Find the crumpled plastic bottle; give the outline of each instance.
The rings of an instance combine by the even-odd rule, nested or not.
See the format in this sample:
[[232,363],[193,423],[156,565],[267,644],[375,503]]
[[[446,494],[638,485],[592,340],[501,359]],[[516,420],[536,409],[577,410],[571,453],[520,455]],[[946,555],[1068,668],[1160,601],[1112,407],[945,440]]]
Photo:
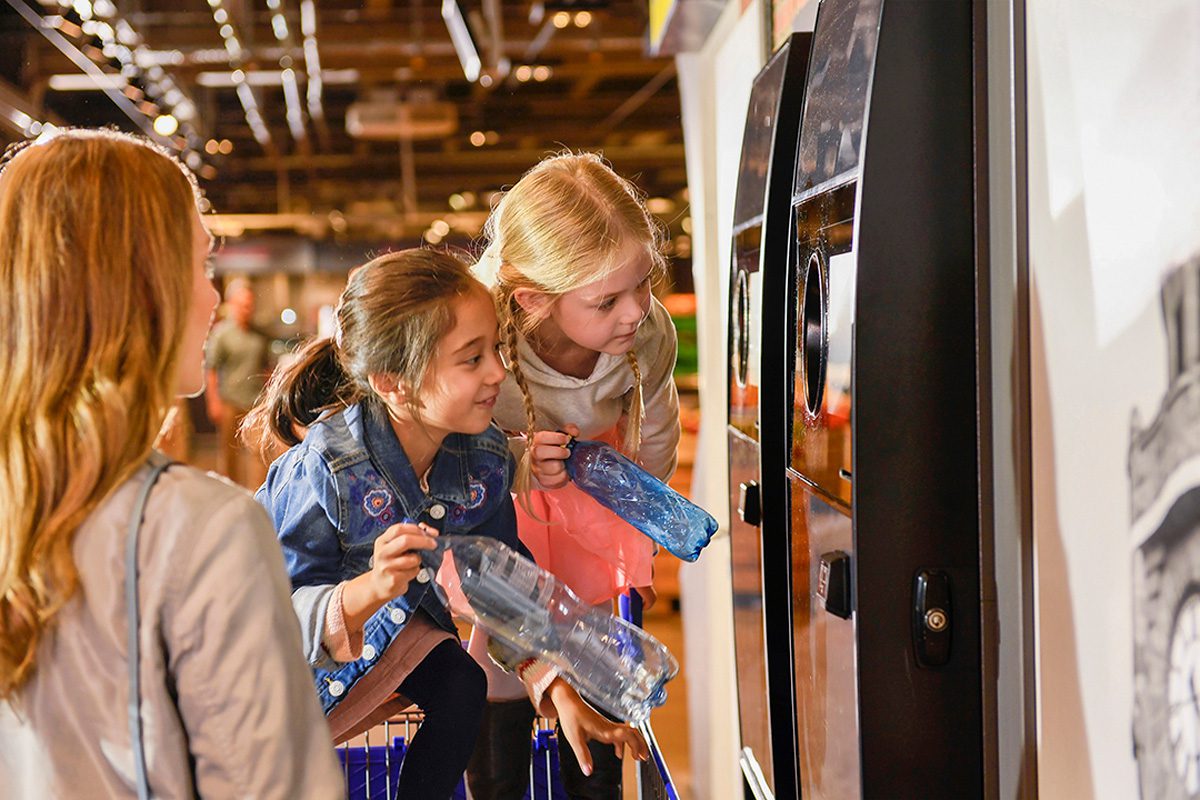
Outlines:
[[[654,708],[666,702],[665,684],[678,673],[678,663],[664,645],[640,628],[581,601],[566,585],[504,544],[487,536],[446,535],[437,537],[437,549],[420,551],[424,564],[440,571],[438,591],[444,601],[513,651],[519,658],[540,657],[557,666],[563,678],[595,705],[635,725],[645,722]],[[470,609],[451,602],[447,595],[464,598]]]
[[607,444],[595,441],[574,439],[567,445],[571,452],[566,462],[567,473],[576,485],[606,507],[677,557],[687,561],[695,561],[718,529],[718,523],[712,516]]

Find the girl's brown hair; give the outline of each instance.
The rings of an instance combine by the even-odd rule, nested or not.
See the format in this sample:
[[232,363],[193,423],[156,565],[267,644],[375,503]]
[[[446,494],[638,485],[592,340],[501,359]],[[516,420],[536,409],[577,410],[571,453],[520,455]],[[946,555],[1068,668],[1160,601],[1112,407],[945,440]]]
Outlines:
[[[489,242],[480,263],[492,285],[507,363],[523,396],[529,443],[535,431],[535,406],[520,364],[517,347],[518,335],[529,335],[550,311],[548,303],[537,317],[527,313],[513,297],[515,290],[527,287],[554,297],[600,280],[623,265],[618,261],[628,243],[643,246],[652,266],[652,278],[660,278],[665,272],[662,228],[645,207],[641,193],[593,153],[565,153],[545,159],[526,173],[502,198],[485,225],[485,235]],[[641,369],[632,348],[626,356],[633,378],[623,448],[634,459],[640,446],[643,406]],[[520,498],[526,497],[531,484],[531,454],[528,446],[517,470],[514,488]]]
[[[242,423],[242,436],[266,454],[301,441],[300,429],[306,428],[327,412],[346,407],[372,394],[368,376],[375,374],[394,375],[401,384],[415,389],[421,386],[440,340],[454,325],[452,302],[472,290],[484,290],[463,262],[448,253],[425,249],[412,249],[385,254],[352,271],[337,308],[337,336],[314,339],[301,348],[293,362],[273,375],[259,402]],[[408,401],[415,418],[419,419],[419,405],[412,391]]]
[[7,155],[0,176],[0,323],[6,350],[0,361],[0,551],[0,699],[12,700],[35,668],[38,645],[79,585],[71,546],[77,529],[105,498],[145,461],[174,402],[179,345],[187,318],[193,282],[193,228],[199,194],[191,174],[169,154],[146,140],[110,131],[68,130]]

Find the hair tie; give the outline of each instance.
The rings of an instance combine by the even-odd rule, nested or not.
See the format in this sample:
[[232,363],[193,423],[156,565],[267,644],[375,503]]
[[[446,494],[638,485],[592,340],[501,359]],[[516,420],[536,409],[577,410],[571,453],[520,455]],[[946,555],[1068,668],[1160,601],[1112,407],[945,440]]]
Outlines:
[[498,248],[493,244],[486,249],[475,264],[471,268],[471,272],[474,277],[489,288],[493,287],[497,284],[500,270],[502,264]]

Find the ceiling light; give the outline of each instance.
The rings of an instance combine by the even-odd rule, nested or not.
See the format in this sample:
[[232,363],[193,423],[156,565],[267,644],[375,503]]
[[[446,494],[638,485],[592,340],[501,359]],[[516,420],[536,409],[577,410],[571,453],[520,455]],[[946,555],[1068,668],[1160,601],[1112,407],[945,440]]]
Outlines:
[[571,17],[569,13],[565,11],[559,11],[553,16],[552,21],[555,28],[562,29],[567,27],[571,22]]
[[531,67],[527,65],[520,65],[515,71],[515,76],[518,81],[525,82],[529,80],[532,76],[533,71]]
[[283,42],[288,38],[288,29],[286,20],[282,13],[277,13],[272,16],[271,22],[274,34],[277,40]]
[[163,114],[155,118],[153,124],[155,132],[162,136],[171,136],[179,129],[179,121],[172,114]]
[[480,147],[484,145],[486,138],[484,132],[480,131],[475,131],[470,134],[469,140],[472,145],[476,147]]
[[539,82],[545,82],[551,75],[551,69],[547,66],[542,65],[537,67],[533,71],[533,78]]
[[467,80],[473,82],[479,78],[481,64],[477,48],[472,38],[468,27],[456,0],[443,0],[441,12]]
[[577,28],[586,28],[592,21],[592,16],[590,12],[586,11],[580,11],[574,15],[574,23]]

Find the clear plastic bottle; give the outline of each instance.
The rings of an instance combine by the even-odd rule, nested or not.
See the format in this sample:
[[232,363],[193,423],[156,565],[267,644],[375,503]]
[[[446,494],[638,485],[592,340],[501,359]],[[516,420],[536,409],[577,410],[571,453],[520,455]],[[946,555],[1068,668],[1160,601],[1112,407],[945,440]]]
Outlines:
[[[540,657],[558,666],[563,677],[593,704],[635,725],[647,720],[652,709],[666,701],[665,684],[678,673],[678,663],[665,646],[646,632],[617,617],[587,605],[555,577],[499,541],[488,537],[448,535],[437,538],[437,549],[421,552],[427,564],[438,570],[445,559],[452,565],[438,577],[449,584],[451,596],[459,590],[469,606],[471,621],[486,630],[492,638],[513,649],[520,658]],[[458,613],[469,613],[455,603]]]
[[572,451],[565,464],[571,480],[582,490],[677,557],[687,561],[695,561],[718,529],[718,524],[712,516],[607,444],[586,440],[573,440],[568,446]]

